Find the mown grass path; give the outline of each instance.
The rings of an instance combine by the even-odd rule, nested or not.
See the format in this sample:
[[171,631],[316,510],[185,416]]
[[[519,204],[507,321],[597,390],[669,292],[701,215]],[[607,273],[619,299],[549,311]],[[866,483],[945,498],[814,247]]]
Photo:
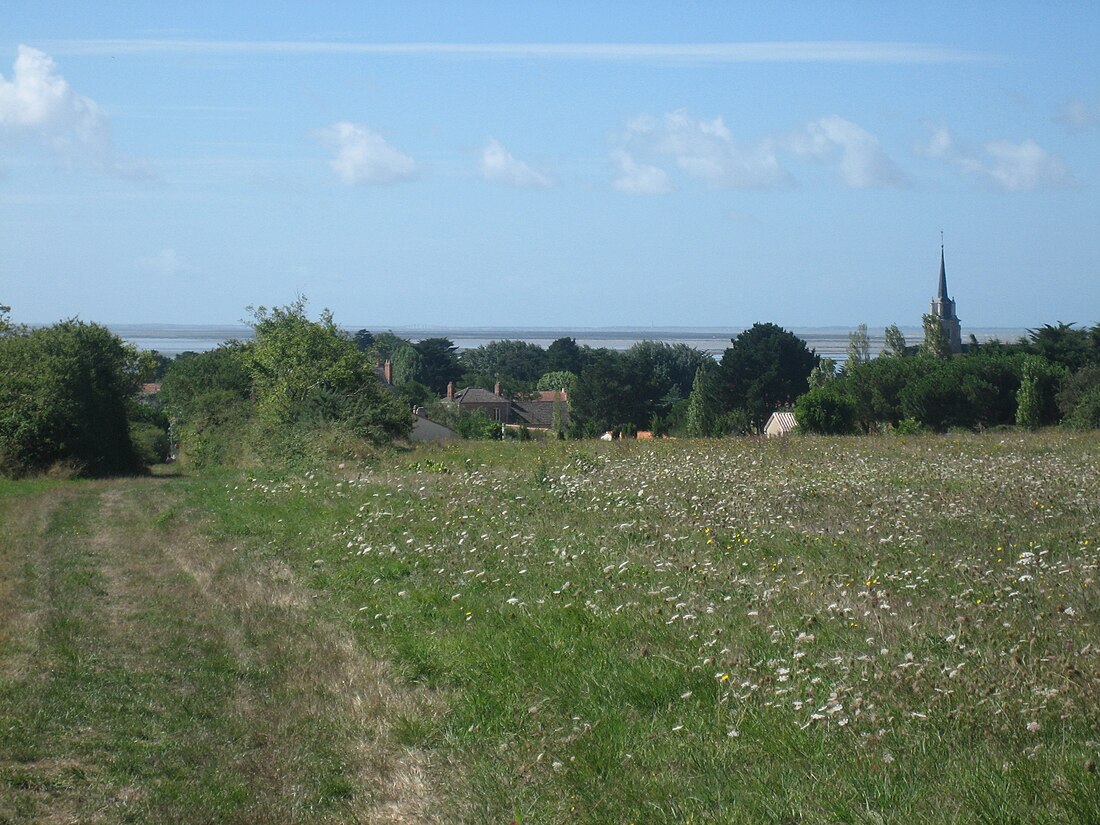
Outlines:
[[361,658],[345,632],[325,619],[324,609],[285,564],[252,548],[216,544],[201,536],[184,508],[177,479],[151,478],[96,482],[30,483],[6,486],[0,496],[0,823],[79,822],[433,822],[419,759],[388,744],[387,719],[405,700],[378,664]]

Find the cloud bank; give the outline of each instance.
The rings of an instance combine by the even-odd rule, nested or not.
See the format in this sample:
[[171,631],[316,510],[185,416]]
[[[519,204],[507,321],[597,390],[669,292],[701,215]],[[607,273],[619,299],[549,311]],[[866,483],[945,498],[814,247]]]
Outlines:
[[1063,163],[1030,138],[1018,143],[1002,140],[987,141],[978,148],[958,143],[947,127],[935,127],[932,134],[925,144],[918,146],[918,154],[943,161],[983,184],[1004,192],[1024,192],[1073,186],[1072,177]]
[[668,172],[659,166],[640,163],[634,157],[640,153],[656,160],[666,158],[682,172],[712,188],[750,190],[790,188],[798,182],[783,164],[784,157],[806,158],[835,166],[840,183],[850,188],[902,187],[908,185],[908,178],[882,148],[877,138],[862,127],[837,115],[820,118],[791,134],[766,136],[749,141],[737,139],[722,118],[697,119],[682,110],[656,118],[647,115],[630,120],[620,140],[622,145],[611,153],[622,174],[612,183],[616,189],[633,194],[659,194],[672,190]]
[[414,178],[417,173],[417,164],[412,158],[394,148],[380,135],[361,124],[343,121],[313,132],[313,136],[320,144],[335,154],[329,164],[343,183],[350,185],[390,185]]

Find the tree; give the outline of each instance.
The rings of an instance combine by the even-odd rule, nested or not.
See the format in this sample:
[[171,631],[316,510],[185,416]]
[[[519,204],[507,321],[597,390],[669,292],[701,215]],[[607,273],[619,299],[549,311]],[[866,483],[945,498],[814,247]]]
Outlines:
[[1038,428],[1041,423],[1042,403],[1040,385],[1040,374],[1041,366],[1035,363],[1041,359],[1036,356],[1026,356],[1023,360],[1021,381],[1017,396],[1016,422],[1018,426],[1033,430]]
[[846,369],[853,369],[870,360],[870,345],[867,324],[862,323],[857,326],[856,330],[850,333],[847,348],[847,354]]
[[407,435],[411,428],[411,417],[400,403],[381,388],[371,364],[351,340],[340,333],[329,310],[322,311],[318,321],[311,321],[306,314],[306,300],[300,296],[293,304],[269,310],[261,306],[253,310],[255,336],[245,351],[257,413],[263,424],[281,430],[295,424],[311,425],[328,421],[342,423],[358,436],[377,442]]
[[1038,329],[1029,330],[1029,349],[1036,354],[1043,356],[1049,362],[1062,365],[1073,373],[1091,362],[1100,363],[1099,353],[1094,352],[1089,331],[1082,329],[1075,329],[1073,323],[1058,322],[1056,327],[1046,323]]
[[35,330],[9,327],[0,342],[0,472],[13,476],[42,471],[57,463],[67,463],[78,472],[91,475],[105,475],[137,471],[142,466],[130,435],[128,405],[144,376],[139,352],[102,326],[71,320]]
[[631,421],[633,412],[630,408],[633,390],[623,368],[621,355],[608,349],[595,350],[593,359],[583,370],[578,378],[577,386],[571,401],[571,428],[575,434],[594,435],[618,428]]
[[805,432],[829,435],[843,435],[855,433],[857,429],[855,405],[839,386],[832,383],[809,390],[799,398],[795,408],[795,415],[799,429]]
[[466,374],[490,376],[495,379],[509,378],[518,383],[533,385],[546,370],[546,352],[538,345],[519,340],[501,340],[491,342],[482,346],[466,350],[459,356],[459,361]]
[[158,397],[170,419],[173,431],[178,441],[180,458],[198,467],[227,463],[239,454],[246,439],[246,428],[252,412],[252,380],[245,351],[248,345],[231,343],[206,352],[181,354],[166,369]]
[[884,335],[884,348],[880,356],[889,357],[895,357],[900,358],[906,356],[906,340],[898,325],[892,324],[885,328]]
[[724,406],[729,411],[742,410],[755,431],[760,431],[771,412],[783,405],[789,405],[808,388],[808,377],[819,358],[806,347],[805,342],[790,332],[772,323],[757,323],[733,339],[721,359],[721,382]]
[[419,383],[419,378],[422,372],[422,357],[415,347],[407,342],[396,347],[387,358],[391,363],[393,384],[398,387],[414,382]]
[[443,395],[449,383],[458,380],[463,373],[456,354],[457,348],[450,339],[443,337],[434,337],[421,340],[413,345],[421,359],[419,370],[411,378],[427,386],[438,395]]
[[365,353],[370,351],[375,342],[375,337],[368,329],[360,329],[353,335],[353,340],[360,351]]
[[812,370],[808,378],[808,382],[810,389],[812,389],[826,385],[832,381],[837,377],[836,368],[836,361],[828,357],[821,357],[817,364]]
[[951,355],[950,346],[947,336],[938,318],[931,314],[924,314],[923,319],[923,329],[924,337],[920,349],[920,354],[930,358],[945,359]]
[[688,435],[692,437],[709,437],[717,434],[718,419],[721,411],[720,393],[717,384],[718,370],[714,362],[709,359],[697,368],[687,406],[685,428]]
[[567,395],[571,395],[575,389],[578,378],[577,374],[567,371],[552,371],[544,374],[539,378],[535,388],[540,391],[565,391]]
[[585,355],[574,339],[570,337],[563,337],[557,339],[550,344],[546,351],[546,357],[544,367],[545,371],[567,371],[579,375],[586,363]]

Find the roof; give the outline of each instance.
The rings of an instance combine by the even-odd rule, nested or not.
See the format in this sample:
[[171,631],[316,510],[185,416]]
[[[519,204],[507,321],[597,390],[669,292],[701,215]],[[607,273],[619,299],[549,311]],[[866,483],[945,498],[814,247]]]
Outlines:
[[455,401],[461,403],[507,403],[508,399],[479,387],[468,387],[455,392],[454,397]]
[[530,427],[538,429],[552,429],[554,422],[554,412],[557,405],[564,423],[567,419],[567,411],[565,405],[561,402],[537,400],[513,402],[512,412],[516,423],[522,423]]
[[941,261],[939,275],[939,281],[937,299],[942,301],[946,301],[950,300],[948,295],[947,282],[945,270],[944,255],[943,247],[941,244]]
[[765,425],[765,432],[771,430],[777,433],[784,434],[791,433],[796,429],[797,423],[793,412],[785,411],[778,411],[772,413]]

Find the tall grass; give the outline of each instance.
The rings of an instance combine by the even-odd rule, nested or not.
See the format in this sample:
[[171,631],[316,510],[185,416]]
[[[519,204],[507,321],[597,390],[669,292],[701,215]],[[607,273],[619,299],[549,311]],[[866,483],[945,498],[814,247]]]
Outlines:
[[946,438],[745,440],[619,444],[466,444],[401,453],[362,470],[213,478],[193,483],[192,493],[226,534],[260,540],[304,574],[370,654],[389,661],[435,699],[394,721],[403,743],[432,755],[446,820],[550,822],[1094,822],[1100,815],[1100,716],[1097,574],[1100,520],[1100,444],[1091,436],[1013,434]]

